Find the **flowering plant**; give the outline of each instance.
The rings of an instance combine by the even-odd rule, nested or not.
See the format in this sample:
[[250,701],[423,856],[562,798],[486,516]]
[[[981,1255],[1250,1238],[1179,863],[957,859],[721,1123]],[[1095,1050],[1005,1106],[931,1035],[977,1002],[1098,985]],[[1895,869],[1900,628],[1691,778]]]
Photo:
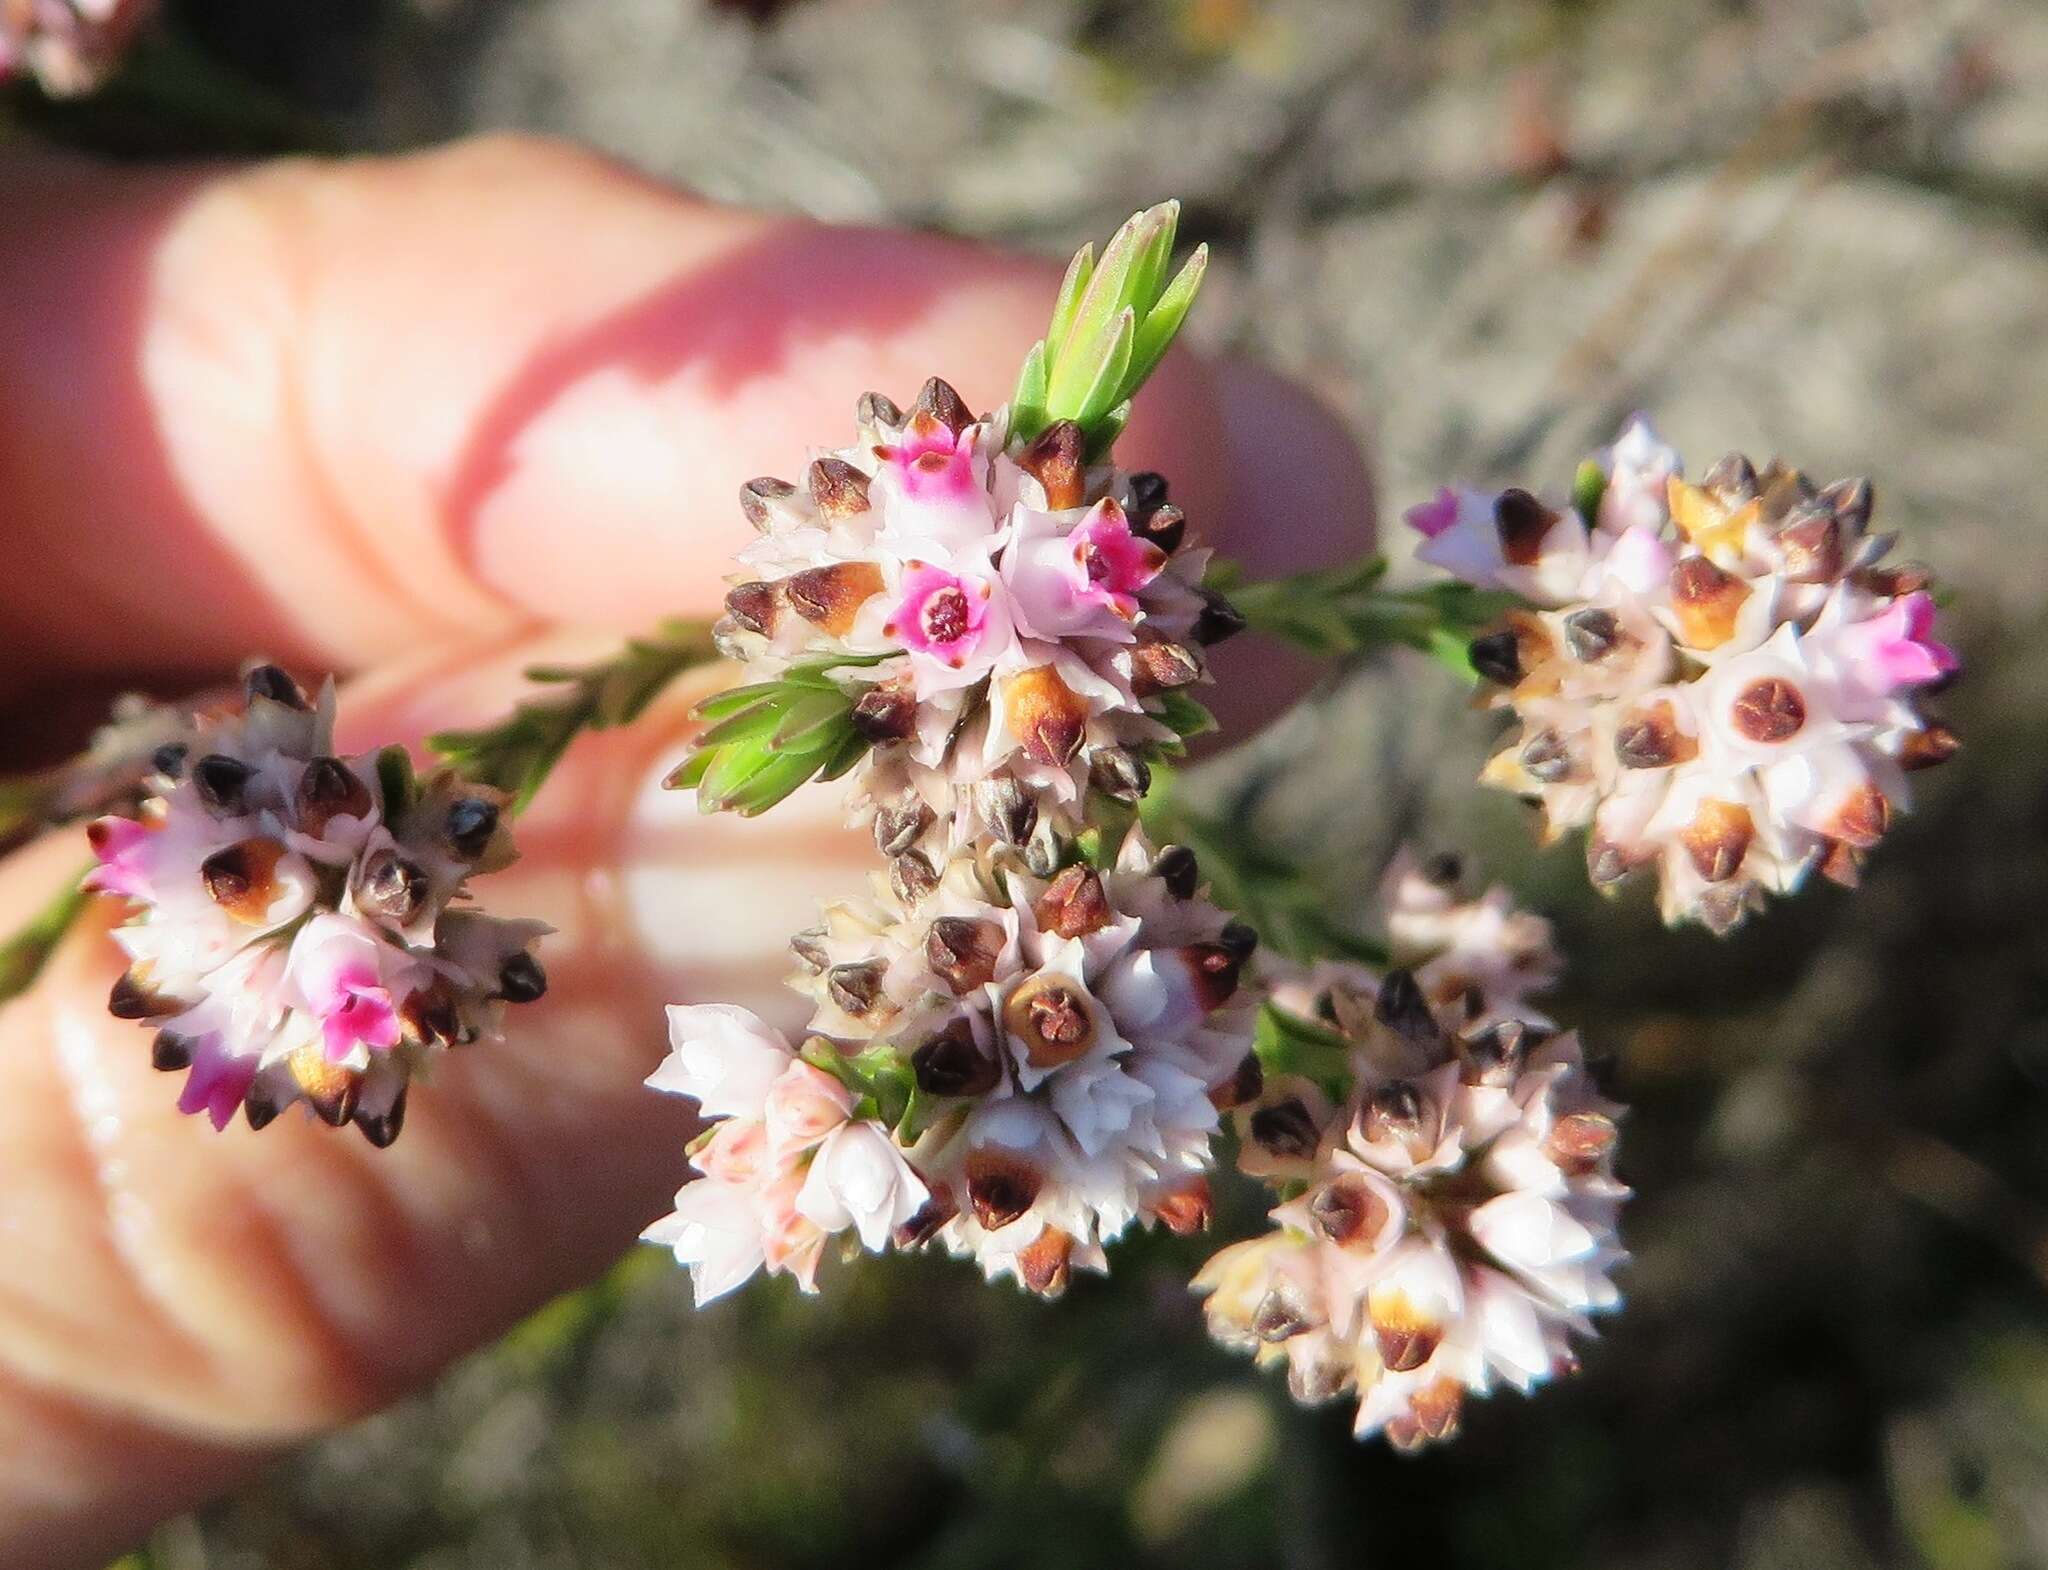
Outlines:
[[[1184,813],[1157,785],[1212,720],[1201,701],[1215,644],[1248,630],[1328,655],[1397,644],[1436,654],[1515,725],[1485,776],[1540,803],[1546,836],[1585,826],[1594,883],[1654,870],[1665,916],[1724,930],[1816,869],[1847,883],[1906,801],[1906,775],[1956,747],[1919,698],[1954,672],[1922,570],[1886,565],[1867,483],[1817,486],[1793,469],[1729,458],[1695,482],[1640,419],[1580,469],[1567,495],[1449,490],[1408,513],[1439,580],[1390,589],[1379,558],[1261,583],[1212,556],[1163,476],[1118,465],[1117,437],[1197,297],[1206,254],[1173,267],[1178,208],[1165,203],[1075,258],[1006,406],[979,414],[936,376],[907,405],[868,393],[847,445],[814,453],[798,481],[749,480],[739,502],[753,528],[715,626],[675,623],[596,666],[533,672],[550,689],[495,725],[431,739],[439,764],[419,774],[405,749],[336,756],[332,699],[268,664],[191,710],[126,709],[82,760],[0,797],[0,827],[91,817],[88,891],[126,902],[116,1014],[151,1023],[158,1066],[185,1073],[184,1110],[261,1127],[295,1100],[383,1145],[398,1135],[409,1089],[444,1050],[486,1049],[545,988],[538,924],[480,914],[467,886],[511,859],[511,823],[582,731],[632,723],[680,671],[725,658],[736,681],[700,706],[691,751],[667,782],[708,812],[765,813],[810,782],[844,780],[849,813],[877,849],[871,887],[792,938],[793,982],[809,1013],[796,1033],[717,1001],[670,1008],[671,1052],[648,1081],[702,1116],[672,1210],[645,1233],[688,1268],[700,1304],[767,1272],[818,1291],[831,1257],[934,1247],[1050,1298],[1133,1228],[1206,1229],[1222,1170],[1268,1191],[1269,1230],[1221,1248],[1194,1278],[1216,1339],[1283,1367],[1300,1400],[1355,1399],[1358,1431],[1408,1448],[1451,1435],[1467,1398],[1570,1370],[1595,1316],[1619,1305],[1619,1118],[1572,1031],[1533,1003],[1560,970],[1548,925],[1499,888],[1474,896],[1455,858],[1400,856],[1381,878],[1381,932],[1354,934],[1303,902],[1289,875]],[[67,899],[0,954],[0,984],[19,984],[76,903]]]

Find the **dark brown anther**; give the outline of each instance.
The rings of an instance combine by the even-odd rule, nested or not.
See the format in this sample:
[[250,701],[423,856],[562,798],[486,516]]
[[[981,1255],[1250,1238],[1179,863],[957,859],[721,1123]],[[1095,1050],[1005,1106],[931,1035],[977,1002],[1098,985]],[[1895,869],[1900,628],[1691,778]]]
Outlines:
[[1023,1217],[1037,1200],[1044,1179],[1031,1164],[997,1150],[985,1147],[969,1153],[966,1164],[969,1204],[981,1225],[993,1231]]
[[453,988],[445,979],[438,979],[432,986],[413,990],[400,1006],[401,1019],[407,1038],[427,1045],[456,1045],[462,1040],[463,1030]]
[[1589,880],[1599,891],[1608,892],[1625,880],[1633,869],[1633,864],[1621,848],[1597,838],[1588,839],[1586,855]]
[[1255,929],[1241,921],[1232,920],[1225,925],[1218,935],[1216,943],[1240,965],[1249,960],[1258,947],[1259,938]]
[[111,987],[108,1004],[109,1012],[116,1018],[133,1021],[164,1017],[182,1012],[186,1005],[178,1000],[166,997],[154,991],[134,968],[122,974]]
[[283,1109],[272,1090],[259,1081],[246,1092],[244,1100],[244,1112],[248,1125],[252,1130],[259,1131],[266,1127],[278,1117]]
[[1038,804],[1035,796],[1013,777],[997,776],[977,783],[973,790],[976,806],[981,817],[1007,845],[1020,849],[1030,842],[1038,821]]
[[1613,1149],[1618,1139],[1618,1130],[1612,1118],[1593,1112],[1578,1112],[1563,1116],[1556,1121],[1545,1141],[1545,1152],[1562,1172],[1572,1176],[1584,1176],[1594,1172]]
[[1396,1372],[1411,1372],[1426,1363],[1441,1343],[1445,1329],[1440,1323],[1411,1321],[1405,1318],[1384,1320],[1375,1319],[1373,1326],[1382,1361],[1389,1370]]
[[380,1113],[372,1113],[358,1109],[355,1115],[356,1125],[368,1142],[376,1149],[387,1149],[394,1143],[403,1127],[407,1101],[407,1087],[401,1087],[389,1107]]
[[772,636],[778,619],[781,601],[776,585],[765,581],[751,581],[731,588],[725,598],[726,610],[735,622],[748,632],[763,636]]
[[1192,850],[1182,845],[1168,845],[1159,852],[1153,864],[1152,873],[1161,879],[1169,893],[1178,899],[1186,900],[1193,897],[1199,885],[1200,872],[1198,859]]
[[926,939],[926,959],[932,970],[959,996],[991,981],[1003,944],[1003,931],[996,923],[968,917],[946,916],[933,920]]
[[210,754],[201,758],[193,768],[192,779],[201,801],[209,810],[217,814],[234,815],[244,810],[246,786],[256,772],[252,766],[222,754]]
[[1697,754],[1697,742],[1680,731],[1670,704],[1660,701],[1642,710],[1618,726],[1615,743],[1616,756],[1624,766],[1632,768],[1657,768],[1688,760]]
[[1944,722],[1929,722],[1922,730],[1907,735],[1899,757],[1900,765],[1909,770],[1917,770],[1936,766],[1949,760],[1961,747],[1960,739],[1956,732]]
[[1406,1140],[1421,1132],[1424,1107],[1421,1096],[1412,1085],[1404,1081],[1395,1081],[1377,1088],[1367,1099],[1358,1117],[1369,1141],[1390,1135]]
[[1464,874],[1464,860],[1455,852],[1441,852],[1430,857],[1421,867],[1422,874],[1427,881],[1440,888],[1455,889],[1462,881]]
[[1295,1295],[1292,1289],[1283,1284],[1269,1290],[1254,1309],[1250,1325],[1252,1332],[1260,1341],[1270,1344],[1278,1344],[1315,1327],[1317,1321]]
[[531,954],[519,951],[504,961],[499,974],[497,995],[512,1004],[524,1004],[536,1001],[546,994],[548,983],[544,969]]
[[1212,1193],[1206,1178],[1196,1177],[1183,1186],[1155,1200],[1151,1207],[1153,1215],[1175,1236],[1191,1236],[1207,1229],[1213,1218],[1214,1209]]
[[1320,1142],[1320,1130],[1308,1110],[1299,1099],[1291,1098],[1253,1111],[1248,1121],[1251,1138],[1266,1152],[1285,1159],[1303,1159],[1313,1155]]
[[1126,748],[1107,747],[1096,751],[1090,758],[1090,782],[1093,788],[1116,801],[1134,803],[1142,799],[1150,788],[1151,774],[1149,764],[1134,752]]
[[919,393],[910,413],[913,417],[922,414],[936,419],[956,435],[974,422],[973,414],[955,389],[943,379],[935,376],[927,380]]
[[1674,614],[1685,642],[1697,649],[1715,649],[1733,636],[1741,608],[1751,592],[1747,585],[1703,556],[1694,555],[1680,560],[1670,574],[1669,582]]
[[309,710],[311,705],[299,683],[285,669],[273,664],[264,664],[252,668],[244,677],[245,691],[250,699],[262,698],[299,711]]
[[803,965],[815,974],[821,974],[831,962],[829,952],[823,943],[826,935],[823,926],[798,932],[789,941],[789,947]]
[[1545,784],[1553,784],[1567,779],[1574,771],[1575,761],[1572,749],[1554,729],[1544,729],[1524,743],[1519,755],[1521,766],[1532,777]]
[[1867,781],[1843,800],[1825,828],[1827,833],[1861,851],[1873,848],[1890,828],[1892,810],[1890,800],[1875,782]]
[[444,819],[444,837],[450,849],[462,860],[475,861],[484,854],[498,828],[501,814],[496,803],[477,797],[464,797],[450,803]]
[[900,428],[905,418],[903,411],[891,398],[879,392],[869,391],[861,394],[856,407],[857,420],[863,425],[893,429]]
[[1822,489],[1817,500],[1827,506],[1846,532],[1853,536],[1862,534],[1867,528],[1874,510],[1874,491],[1870,480],[1866,476],[1836,481]]
[[771,477],[760,477],[749,481],[741,488],[740,501],[742,510],[749,523],[759,531],[766,531],[771,528],[779,512],[788,505],[797,494],[797,487],[784,480]]
[[915,1248],[930,1242],[958,1213],[958,1205],[948,1190],[934,1189],[924,1205],[892,1233],[892,1242],[897,1249]]
[[884,587],[881,572],[874,563],[862,561],[839,563],[800,572],[783,581],[783,590],[794,610],[832,637],[844,636],[850,629],[861,606]]
[[182,743],[168,743],[157,748],[152,754],[151,765],[154,772],[174,780],[182,775],[189,753],[189,745]]
[[1049,767],[1063,767],[1074,757],[1083,739],[1087,712],[1085,703],[1073,692],[1050,665],[1032,667],[1008,678],[1001,684],[1004,719],[1028,759]]
[[1725,883],[1742,870],[1742,864],[1757,833],[1748,808],[1732,801],[1702,801],[1679,839],[1698,874],[1709,883]]
[[869,509],[869,477],[843,460],[826,456],[814,461],[807,472],[807,484],[818,511],[824,520],[831,522],[861,514]]
[[1316,1191],[1309,1202],[1309,1213],[1328,1240],[1341,1248],[1360,1242],[1371,1245],[1386,1227],[1391,1212],[1386,1200],[1360,1176],[1352,1174],[1328,1182]]
[[1126,511],[1135,529],[1142,519],[1148,518],[1169,500],[1169,483],[1164,475],[1156,471],[1137,471],[1128,475],[1126,481],[1127,496]]
[[318,838],[335,818],[366,819],[374,806],[368,786],[345,764],[333,757],[321,757],[310,760],[302,774],[297,788],[295,804],[298,830]]
[[1096,1040],[1095,1021],[1085,1001],[1063,977],[1041,974],[1014,990],[1003,1009],[1003,1026],[1023,1045],[1026,1059],[1034,1068],[1050,1069],[1078,1059],[1088,1052]]
[[1085,457],[1086,438],[1079,425],[1069,419],[1050,424],[1017,458],[1019,466],[1039,481],[1045,491],[1049,510],[1059,511],[1081,506],[1085,498]]
[[234,844],[205,859],[199,871],[208,896],[235,920],[252,924],[263,920],[277,892],[275,869],[286,853],[286,847],[276,840],[260,836]]
[[1374,1016],[1378,1022],[1405,1040],[1426,1045],[1439,1039],[1441,1031],[1425,996],[1411,971],[1396,967],[1386,972],[1381,981],[1374,1006]]
[[1062,871],[1036,900],[1033,911],[1040,928],[1062,938],[1077,938],[1100,930],[1108,925],[1113,915],[1100,877],[1092,868],[1076,865]]
[[152,1043],[151,1058],[153,1068],[159,1071],[172,1072],[188,1068],[193,1061],[194,1051],[190,1041],[168,1029],[157,1031]]
[[847,1014],[857,1017],[867,1015],[881,1000],[881,986],[887,963],[879,959],[834,965],[827,974],[827,991],[833,1003]]
[[424,870],[387,846],[367,858],[356,876],[356,908],[367,915],[405,927],[419,914],[428,894],[428,879]]
[[969,1098],[982,1096],[993,1090],[1001,1079],[1001,1067],[995,1057],[983,1051],[973,1038],[964,1021],[957,1021],[953,1026],[932,1036],[912,1054],[911,1065],[919,1088],[929,1095],[947,1098]]
[[1694,903],[1694,914],[1714,936],[1725,936],[1736,928],[1748,914],[1753,885],[1745,880],[1733,880],[1715,884],[1704,891]]
[[851,723],[859,734],[872,743],[879,745],[907,738],[915,727],[916,699],[908,679],[884,682],[866,688],[855,701],[851,713]]
[[1522,1021],[1508,1019],[1496,1022],[1485,1029],[1460,1039],[1457,1044],[1461,1065],[1461,1077],[1466,1083],[1499,1086],[1512,1083],[1520,1073],[1530,1051],[1540,1037]]
[[1220,943],[1186,945],[1179,952],[1188,969],[1198,1003],[1206,1011],[1213,1011],[1231,998],[1239,987],[1244,958]]
[[1540,560],[1542,542],[1561,517],[1527,490],[1511,487],[1501,493],[1495,502],[1495,521],[1504,559],[1512,565],[1529,566]]
[[1620,624],[1612,612],[1597,608],[1591,608],[1572,613],[1563,623],[1566,644],[1574,658],[1584,663],[1597,662],[1611,652],[1621,637]]
[[352,1120],[359,1098],[362,1078],[358,1073],[328,1061],[319,1046],[306,1046],[294,1051],[285,1061],[303,1097],[318,1117],[332,1127],[343,1127]]
[[1499,685],[1512,687],[1521,681],[1524,674],[1520,660],[1519,641],[1513,630],[1503,629],[1476,637],[1468,645],[1467,654],[1473,669],[1483,678]]
[[873,836],[877,849],[884,857],[893,858],[912,848],[929,827],[933,818],[931,810],[924,802],[914,800],[906,805],[878,810],[873,825]]
[[1711,466],[1702,478],[1701,488],[1713,493],[1724,505],[1738,506],[1756,498],[1760,494],[1759,477],[1751,461],[1742,453],[1730,453]]
[[1264,1068],[1255,1053],[1247,1053],[1231,1076],[1209,1089],[1208,1098],[1218,1111],[1227,1111],[1250,1104],[1258,1099],[1264,1088]]
[[1795,582],[1820,583],[1831,581],[1840,574],[1844,561],[1842,526],[1829,512],[1810,508],[1793,515],[1775,538],[1785,577]]
[[890,864],[890,883],[896,897],[907,907],[914,907],[938,887],[939,879],[930,862],[922,853],[912,850],[893,858]]
[[1896,597],[1929,589],[1933,582],[1932,569],[1922,562],[1906,562],[1888,566],[1863,569],[1851,575],[1854,582],[1876,595]]
[[1056,1227],[1047,1226],[1032,1243],[1018,1253],[1017,1262],[1019,1283],[1028,1291],[1047,1298],[1059,1296],[1068,1285],[1074,1240],[1070,1234]]
[[[1186,515],[1178,505],[1164,503],[1141,517],[1136,512],[1129,515],[1133,532],[1151,543],[1168,556],[1177,551],[1185,540],[1187,529]],[[1214,638],[1202,638],[1198,629],[1194,635],[1204,642],[1221,641]]]
[[1133,692],[1140,697],[1177,689],[1195,682],[1202,673],[1201,661],[1191,648],[1165,640],[1135,644],[1131,652]]
[[1198,592],[1204,603],[1191,632],[1192,638],[1205,646],[1214,646],[1244,631],[1248,624],[1242,613],[1220,592],[1202,586]]
[[1730,718],[1735,728],[1748,739],[1759,744],[1773,744],[1784,741],[1798,733],[1805,723],[1807,711],[1805,702],[1797,687],[1790,681],[1779,677],[1765,677],[1753,682],[1738,694],[1731,705]]

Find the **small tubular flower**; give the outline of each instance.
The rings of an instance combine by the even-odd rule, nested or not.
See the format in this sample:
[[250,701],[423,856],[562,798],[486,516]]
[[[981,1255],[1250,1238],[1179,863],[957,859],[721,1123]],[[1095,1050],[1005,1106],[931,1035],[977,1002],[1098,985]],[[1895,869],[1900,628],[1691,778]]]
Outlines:
[[401,751],[342,758],[332,752],[332,689],[312,703],[287,673],[268,665],[251,671],[242,708],[200,717],[175,745],[159,749],[140,818],[101,817],[89,829],[97,861],[85,888],[128,902],[133,914],[113,935],[131,960],[109,1001],[115,1015],[152,1024],[157,1067],[189,1072],[180,1106],[224,1127],[239,1107],[258,1129],[298,1100],[335,1127],[352,1122],[375,1144],[388,1145],[401,1130],[410,1080],[438,1050],[497,1038],[505,1005],[541,997],[546,976],[530,951],[546,927],[453,907],[473,874],[498,870],[514,857],[497,794],[443,774],[416,781]]
[[1641,418],[1583,468],[1573,504],[1550,506],[1525,491],[1448,492],[1408,515],[1425,540],[1417,555],[1478,586],[1514,592],[1530,602],[1470,645],[1484,706],[1510,709],[1518,722],[1482,777],[1539,802],[1547,839],[1585,827],[1593,882],[1611,889],[1637,869],[1655,869],[1664,917],[1727,931],[1771,893],[1793,892],[1813,870],[1848,884],[1909,797],[1906,774],[1953,754],[1955,735],[1919,710],[1918,693],[1957,671],[1957,656],[1933,636],[1934,604],[1921,569],[1885,565],[1890,538],[1871,534],[1872,489],[1860,479],[1819,487],[1798,471],[1730,456],[1694,484]]

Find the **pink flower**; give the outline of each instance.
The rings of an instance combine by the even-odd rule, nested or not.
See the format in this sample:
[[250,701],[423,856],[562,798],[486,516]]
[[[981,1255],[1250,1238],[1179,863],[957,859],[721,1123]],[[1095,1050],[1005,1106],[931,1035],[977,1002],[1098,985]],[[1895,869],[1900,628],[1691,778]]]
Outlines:
[[227,1050],[218,1036],[207,1036],[193,1043],[190,1069],[178,1101],[179,1112],[188,1115],[205,1112],[216,1131],[223,1130],[242,1105],[257,1071],[258,1059],[235,1055]]
[[131,819],[110,816],[98,819],[88,827],[90,846],[101,864],[86,876],[83,887],[90,892],[111,894],[138,900],[151,899],[150,857],[149,850],[153,834],[146,825]]
[[1166,555],[1158,546],[1133,534],[1122,508],[1106,499],[1070,535],[1077,580],[1077,595],[1082,603],[1108,605],[1127,621],[1137,616],[1137,593],[1150,583],[1165,564]]
[[768,1089],[765,1112],[768,1147],[776,1162],[785,1162],[820,1143],[850,1117],[854,1103],[850,1092],[838,1079],[800,1060],[792,1061]]
[[883,630],[885,636],[901,643],[910,652],[959,672],[996,639],[1005,618],[993,604],[993,583],[973,576],[962,576],[921,561],[912,562],[903,576],[903,598]]
[[1922,590],[1898,598],[1881,614],[1841,628],[1836,637],[1836,653],[1845,680],[1873,695],[1887,695],[1902,688],[1926,684],[1958,670],[1961,661],[1952,649],[1930,637],[1936,608],[1931,596]]
[[991,500],[975,460],[972,425],[957,433],[930,415],[914,416],[899,444],[877,450],[882,463],[874,478],[874,504],[882,521],[877,543],[901,557],[950,559],[954,554],[984,547],[995,533],[996,520]]
[[973,469],[971,444],[940,421],[928,416],[918,416],[911,421],[900,444],[879,450],[906,497],[917,502],[955,503],[978,492]]
[[1157,546],[1133,533],[1121,506],[1107,498],[1069,531],[1063,515],[1020,510],[1005,551],[1002,571],[1020,631],[1048,641],[1083,635],[1129,642],[1134,637],[1129,625],[1139,616],[1138,594],[1157,577],[1167,558]]
[[719,1123],[704,1146],[692,1158],[692,1163],[707,1180],[743,1186],[757,1183],[765,1169],[768,1153],[765,1129],[760,1122],[750,1119],[729,1119]]
[[395,999],[384,974],[383,963],[392,951],[351,918],[325,913],[310,920],[293,943],[287,970],[306,1007],[319,1020],[328,1061],[342,1063],[356,1059],[362,1051],[389,1051],[398,1044],[401,1032]]
[[1447,531],[1457,523],[1461,507],[1459,492],[1448,486],[1440,489],[1436,497],[1430,501],[1408,508],[1404,514],[1404,521],[1426,538],[1433,539]]

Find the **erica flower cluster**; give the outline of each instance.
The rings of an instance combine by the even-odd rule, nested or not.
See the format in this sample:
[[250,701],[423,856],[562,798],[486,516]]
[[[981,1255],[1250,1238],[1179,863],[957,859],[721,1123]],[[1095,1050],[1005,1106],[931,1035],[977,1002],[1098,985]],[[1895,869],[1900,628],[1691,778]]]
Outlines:
[[1582,470],[1572,503],[1553,506],[1520,489],[1494,494],[1449,490],[1406,516],[1425,537],[1417,556],[1478,587],[1510,591],[1529,603],[1470,646],[1487,705],[1510,708],[1518,722],[1483,778],[1539,801],[1548,837],[1587,827],[1590,876],[1604,889],[1641,867],[1657,870],[1666,920],[1696,919],[1725,932],[1770,893],[1791,892],[1814,869],[1847,884],[1908,800],[1906,773],[1946,759],[1957,747],[1952,731],[1921,714],[1915,696],[1957,670],[1956,655],[1932,636],[1934,606],[1924,569],[1885,563],[1892,538],[1871,533],[1872,487],[1861,479],[1821,486],[1775,461],[1761,472],[1739,454],[1720,461],[1696,484],[1685,480],[1678,456],[1639,419]]
[[878,876],[873,899],[830,906],[823,924],[793,941],[814,1011],[802,1053],[746,1011],[716,1006],[672,1010],[673,1053],[649,1083],[696,1098],[715,1123],[692,1157],[702,1177],[679,1191],[675,1214],[648,1231],[692,1268],[700,1303],[766,1265],[811,1286],[824,1237],[847,1231],[869,1250],[938,1244],[1038,1293],[1057,1294],[1075,1267],[1107,1268],[1102,1247],[1135,1221],[1191,1231],[1209,1217],[1206,1171],[1220,1112],[1256,1083],[1248,1007],[1237,994],[1255,939],[1199,895],[1193,856],[1177,847],[1158,855],[1134,832],[1111,871],[1075,864],[1049,879],[1032,876],[1013,853],[959,857],[912,900]]
[[250,672],[244,705],[201,718],[155,751],[151,794],[138,817],[100,817],[89,831],[97,862],[86,888],[130,901],[134,914],[114,935],[132,962],[110,997],[114,1014],[154,1025],[156,1066],[188,1072],[180,1107],[224,1127],[239,1107],[258,1129],[300,1098],[336,1127],[352,1121],[374,1144],[387,1145],[402,1127],[408,1083],[436,1050],[496,1038],[504,1003],[538,999],[547,982],[530,949],[547,929],[539,923],[496,919],[462,906],[468,877],[506,866],[513,854],[498,795],[443,774],[415,781],[402,749],[344,759],[333,754],[332,688],[315,703],[277,666]]
[[[1144,794],[1149,749],[1176,741],[1195,715],[1181,690],[1206,680],[1203,647],[1240,626],[1227,604],[1199,586],[1209,553],[1188,544],[1188,523],[1160,478],[1087,461],[1088,438],[1075,420],[1054,421],[1028,443],[1012,434],[1009,410],[977,419],[948,384],[931,379],[907,414],[879,394],[861,399],[856,444],[814,459],[801,486],[764,478],[745,487],[742,503],[761,536],[739,555],[746,572],[729,594],[718,635],[723,651],[744,663],[765,701],[788,679],[830,680],[786,710],[767,701],[732,718],[713,741],[782,727],[781,770],[798,783],[803,765],[836,773],[825,746],[842,714],[853,757],[866,750],[863,802],[890,822],[892,855],[920,854],[929,877],[953,852],[990,838],[1024,848],[1038,835],[1037,866],[1052,871],[1052,844],[1077,830],[1090,789],[1127,803]],[[712,747],[687,778],[710,804],[756,810],[778,798],[775,770],[748,771]]]
[[53,96],[70,96],[90,91],[108,74],[154,6],[154,0],[0,0],[0,83],[25,71]]
[[1569,1338],[1588,1329],[1587,1316],[1619,1303],[1609,1272],[1623,1259],[1614,1228],[1626,1191],[1612,1172],[1618,1109],[1595,1091],[1576,1042],[1523,1003],[1557,968],[1544,922],[1513,910],[1502,892],[1465,903],[1449,888],[1455,868],[1420,870],[1405,860],[1390,873],[1385,890],[1394,969],[1321,964],[1279,986],[1267,1033],[1308,1072],[1270,1078],[1259,1098],[1237,1112],[1243,1168],[1281,1191],[1271,1232],[1220,1251],[1197,1277],[1212,1335],[1266,1363],[1284,1364],[1291,1392],[1304,1403],[1355,1395],[1359,1436],[1381,1433],[1405,1450],[1455,1432],[1465,1400],[1503,1382],[1523,1391],[1576,1365]]

